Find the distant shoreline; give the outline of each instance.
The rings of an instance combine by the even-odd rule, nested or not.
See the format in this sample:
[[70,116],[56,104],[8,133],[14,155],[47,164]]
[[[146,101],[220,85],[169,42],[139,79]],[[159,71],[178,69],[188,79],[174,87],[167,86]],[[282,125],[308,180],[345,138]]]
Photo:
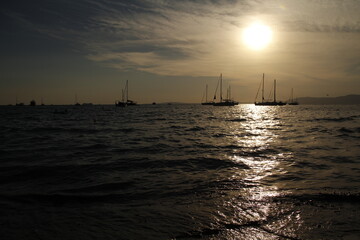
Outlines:
[[[356,94],[352,94],[350,95],[334,97],[303,97],[297,98],[297,101],[302,105],[353,105],[360,104],[360,95]],[[192,104],[201,104],[199,103],[176,102],[158,102],[160,103],[156,103],[156,105],[171,105]],[[93,104],[83,104],[80,106],[76,107],[102,106],[115,105],[113,104],[99,104],[95,103]],[[76,106],[73,104],[46,104],[44,105],[35,105],[38,106]],[[139,105],[155,105],[152,103],[139,103]],[[239,104],[253,104],[253,102],[239,102]],[[14,104],[2,104],[1,106],[17,106]],[[35,107],[28,104],[24,104],[23,107],[29,106],[31,107]]]
[[304,104],[306,105],[310,104],[319,105],[343,105],[356,104],[360,104],[360,95],[357,95],[354,94],[350,95],[335,97],[305,97],[299,98],[297,99],[300,104]]

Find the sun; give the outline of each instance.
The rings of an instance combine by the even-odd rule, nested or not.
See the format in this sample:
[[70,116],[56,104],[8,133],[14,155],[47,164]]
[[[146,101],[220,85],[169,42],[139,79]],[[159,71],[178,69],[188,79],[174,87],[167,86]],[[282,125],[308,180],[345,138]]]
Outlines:
[[272,33],[271,28],[267,26],[260,23],[254,23],[248,27],[243,30],[243,34],[242,35],[244,43],[251,49],[255,50],[259,50],[263,49],[271,42],[272,38]]

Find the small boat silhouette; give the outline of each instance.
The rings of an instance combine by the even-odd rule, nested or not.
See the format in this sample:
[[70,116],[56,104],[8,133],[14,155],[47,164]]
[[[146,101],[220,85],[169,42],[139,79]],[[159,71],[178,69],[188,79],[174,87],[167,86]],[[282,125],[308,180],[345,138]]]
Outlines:
[[122,101],[117,101],[115,102],[115,106],[122,107],[130,106],[134,106],[138,104],[134,101],[129,99],[128,96],[129,96],[128,93],[128,79],[126,82],[125,89],[122,90]]

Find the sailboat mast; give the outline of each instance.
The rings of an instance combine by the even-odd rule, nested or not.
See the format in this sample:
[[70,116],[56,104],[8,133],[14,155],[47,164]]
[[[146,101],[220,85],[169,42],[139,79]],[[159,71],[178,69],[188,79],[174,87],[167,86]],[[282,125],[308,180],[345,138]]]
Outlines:
[[206,102],[209,102],[207,100],[208,86],[206,83]]
[[128,79],[126,82],[126,102],[128,102]]
[[276,79],[274,79],[274,102],[276,102]]
[[263,74],[262,87],[262,102],[264,102],[264,72]]
[[221,72],[220,79],[220,102],[222,102],[222,74]]

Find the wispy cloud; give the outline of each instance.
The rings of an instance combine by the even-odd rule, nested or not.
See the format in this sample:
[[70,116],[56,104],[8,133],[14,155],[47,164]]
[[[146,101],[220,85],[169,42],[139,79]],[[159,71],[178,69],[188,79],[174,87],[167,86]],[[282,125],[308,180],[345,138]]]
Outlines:
[[104,0],[82,0],[76,1],[60,0],[52,3],[20,1],[9,4],[4,12],[9,15],[17,17],[39,31],[54,37],[73,42],[74,46],[83,51],[87,58],[105,65],[122,70],[139,70],[164,75],[214,75],[228,66],[236,67],[235,63],[241,61],[246,65],[245,59],[239,36],[242,28],[251,20],[260,19],[274,26],[277,31],[288,32],[347,32],[358,33],[360,29],[360,3],[356,0],[302,1],[294,0],[290,1],[280,0],[267,1],[241,0],[186,0],[182,1],[168,0],[142,0],[126,1]]
[[210,57],[220,44],[224,44],[227,32],[229,27],[225,20],[232,20],[233,16],[224,15],[225,9],[229,10],[231,6],[227,3],[227,8],[223,6],[220,9],[221,3],[197,2],[182,2],[181,4],[177,2],[170,3],[166,1],[155,1],[145,2],[147,7],[151,7],[149,10],[142,7],[133,8],[124,14],[121,11],[116,14],[97,16],[98,26],[102,26],[103,31],[113,30],[110,38],[102,38],[101,41],[89,41],[84,39],[91,54],[88,55],[90,59],[103,62],[117,68],[124,69],[136,69],[164,75],[197,75],[200,71],[196,69],[200,62]]

